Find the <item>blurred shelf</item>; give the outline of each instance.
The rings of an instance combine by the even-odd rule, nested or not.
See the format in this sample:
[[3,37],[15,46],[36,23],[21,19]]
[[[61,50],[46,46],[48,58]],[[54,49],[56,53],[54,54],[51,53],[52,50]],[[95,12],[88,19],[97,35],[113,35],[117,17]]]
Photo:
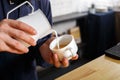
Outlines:
[[74,12],[76,13],[72,13],[64,15],[53,17],[53,24],[54,24],[66,21],[79,19],[80,18],[87,16],[89,14],[86,12],[81,13],[79,12]]

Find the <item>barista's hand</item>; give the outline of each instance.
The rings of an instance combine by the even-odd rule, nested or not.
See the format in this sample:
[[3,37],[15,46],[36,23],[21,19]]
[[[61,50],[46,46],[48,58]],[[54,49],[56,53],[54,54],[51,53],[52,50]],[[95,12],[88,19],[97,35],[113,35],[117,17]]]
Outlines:
[[[49,63],[54,65],[56,68],[57,66],[57,68],[62,66],[63,67],[68,67],[69,65],[69,61],[65,58],[64,57],[62,61],[59,61],[58,56],[57,54],[53,54],[51,50],[50,51],[49,46],[50,42],[55,38],[53,37],[52,37],[48,40],[39,48],[41,55],[45,61]],[[78,59],[78,55],[77,55],[70,60],[77,60]]]
[[27,43],[33,46],[36,44],[33,38],[28,35],[28,34],[33,35],[37,34],[36,33],[36,31],[30,26],[26,24],[19,21],[9,19],[5,19],[1,21],[0,22],[0,52],[3,51],[5,51],[18,54],[26,53],[28,52],[28,48],[26,47],[18,41],[19,40],[17,39],[22,40]]

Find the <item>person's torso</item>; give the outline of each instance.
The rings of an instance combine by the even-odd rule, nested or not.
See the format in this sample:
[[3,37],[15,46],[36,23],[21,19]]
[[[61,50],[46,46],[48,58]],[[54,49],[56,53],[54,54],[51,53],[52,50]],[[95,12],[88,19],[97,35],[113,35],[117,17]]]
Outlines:
[[[31,55],[27,54],[20,55],[8,53],[9,52],[0,52],[0,80],[34,80],[38,79],[36,77],[35,68],[34,59],[35,58],[31,57]],[[10,6],[9,1],[10,0],[0,0],[0,22],[3,19],[5,19],[8,11],[12,9],[18,5],[15,4],[11,4]],[[30,6],[26,4],[27,5],[24,5],[15,11],[10,14],[9,19],[16,19],[20,17],[24,16],[30,13],[31,12],[31,8]],[[30,0],[32,5],[33,5],[35,10],[37,10],[39,7],[47,17],[49,21],[50,22],[52,21],[48,18],[50,17],[46,15],[49,13],[46,12],[47,7],[46,3],[48,3],[48,0]]]

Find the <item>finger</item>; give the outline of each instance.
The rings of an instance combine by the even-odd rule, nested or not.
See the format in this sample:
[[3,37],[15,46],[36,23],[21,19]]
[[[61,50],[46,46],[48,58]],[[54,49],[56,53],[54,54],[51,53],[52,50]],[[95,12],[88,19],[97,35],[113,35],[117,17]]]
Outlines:
[[12,27],[13,27],[17,29],[19,29],[28,33],[32,35],[35,35],[36,34],[36,30],[29,25],[26,24],[20,21],[9,19],[4,19],[4,22],[6,22]]
[[4,46],[7,48],[3,51],[5,51],[16,54],[23,54],[27,52],[20,51],[16,49],[9,47],[7,46],[9,45]]
[[79,56],[78,55],[77,53],[76,56],[72,57],[71,61],[72,60],[77,60]]
[[15,49],[8,47],[7,43],[6,45],[4,41],[0,40],[0,44],[1,48],[0,46],[0,51],[4,51],[14,53],[19,54],[23,54],[23,52],[21,52]]
[[62,67],[68,67],[69,66],[69,62],[67,58],[63,58],[62,61]]
[[33,46],[37,45],[36,44],[35,40],[29,35],[22,31],[15,29],[11,28],[8,30],[8,34],[10,34],[13,38],[24,41],[25,42]]
[[58,54],[53,54],[54,58],[52,59],[54,59],[54,63],[55,67],[59,68],[61,65],[61,64],[57,55]]
[[12,48],[8,47],[9,48],[5,51],[15,54],[25,54],[25,53]]
[[11,47],[8,49],[12,49],[10,50],[14,49],[18,51],[18,52],[27,53],[29,51],[27,47],[26,47],[22,44],[16,40],[14,39],[13,39],[7,35],[3,35],[6,37],[4,38],[3,39],[8,46]]

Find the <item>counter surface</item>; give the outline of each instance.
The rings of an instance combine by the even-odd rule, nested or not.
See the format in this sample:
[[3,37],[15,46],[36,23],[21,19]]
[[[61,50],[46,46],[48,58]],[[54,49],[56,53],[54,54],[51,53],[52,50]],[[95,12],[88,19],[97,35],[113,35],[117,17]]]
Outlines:
[[104,55],[100,57],[94,60],[93,60],[86,64],[80,67],[73,70],[72,71],[65,74],[55,79],[56,80],[120,80],[120,60],[116,60],[111,58]]

